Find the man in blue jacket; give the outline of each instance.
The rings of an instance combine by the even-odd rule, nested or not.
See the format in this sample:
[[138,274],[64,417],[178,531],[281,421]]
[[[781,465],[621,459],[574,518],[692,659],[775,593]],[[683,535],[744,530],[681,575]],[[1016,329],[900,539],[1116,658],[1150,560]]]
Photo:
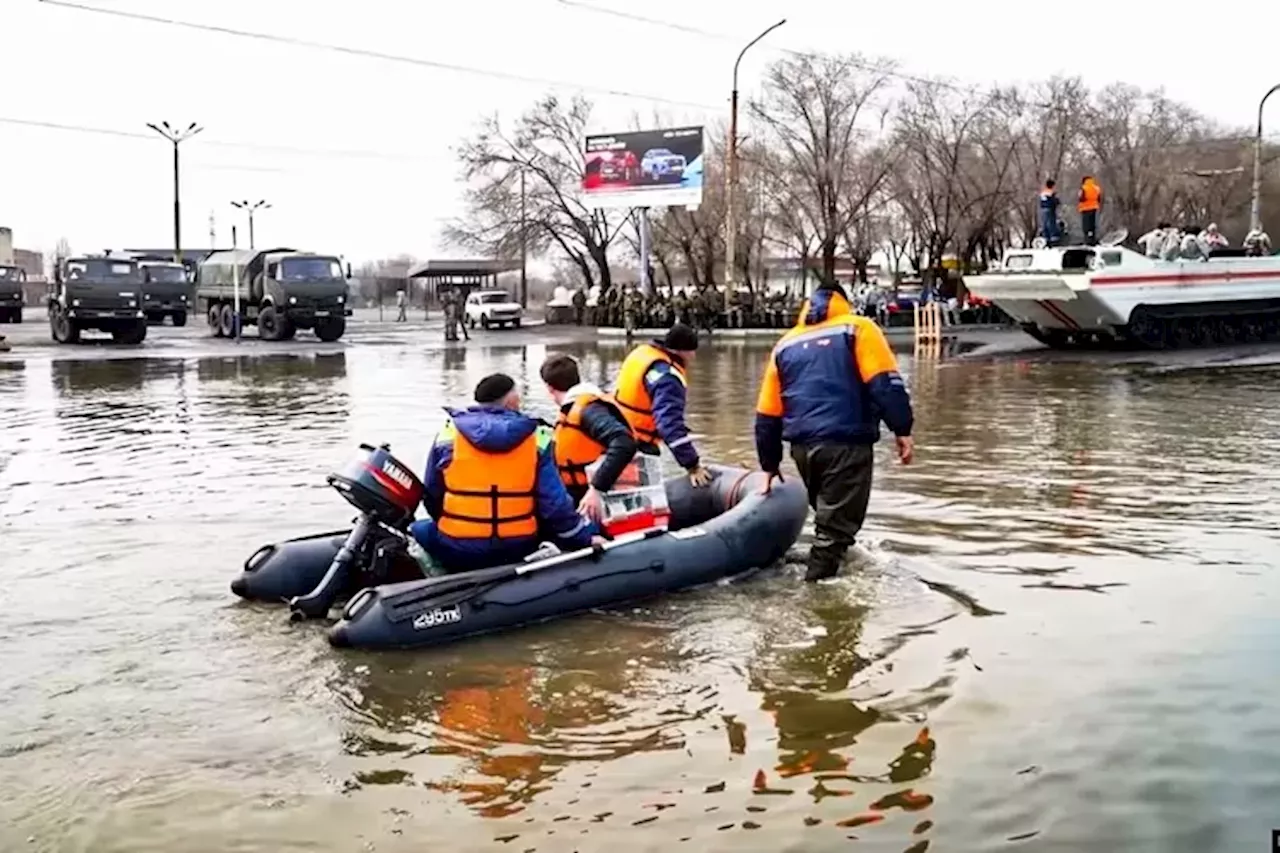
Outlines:
[[879,440],[881,420],[893,431],[900,462],[908,465],[913,459],[913,410],[893,353],[882,331],[871,319],[854,315],[840,285],[823,285],[809,298],[797,325],[779,340],[769,358],[759,392],[755,429],[757,453],[762,470],[769,474],[766,490],[779,475],[784,441],[791,443],[791,452],[815,513],[815,537],[809,553],[806,580],[815,581],[834,575],[865,520],[872,485],[873,445]]
[[539,547],[539,531],[547,531],[563,548],[584,548],[599,540],[576,509],[562,482],[551,450],[552,434],[548,427],[519,411],[520,398],[512,377],[495,373],[480,381],[475,390],[476,405],[461,411],[448,409],[450,418],[433,443],[426,467],[424,504],[431,519],[413,523],[410,530],[421,545],[450,571],[466,571],[522,561]]

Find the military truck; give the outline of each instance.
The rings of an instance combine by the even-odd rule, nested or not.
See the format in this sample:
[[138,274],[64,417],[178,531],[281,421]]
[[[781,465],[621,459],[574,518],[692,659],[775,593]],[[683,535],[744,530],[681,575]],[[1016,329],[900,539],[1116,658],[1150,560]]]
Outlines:
[[23,286],[26,280],[26,272],[18,267],[7,265],[0,265],[0,323],[21,323],[23,319],[24,298],[23,291]]
[[339,257],[287,248],[274,248],[266,250],[231,250],[212,253],[200,263],[197,275],[197,299],[215,337],[232,337],[236,332],[234,301],[238,282],[241,324],[257,325],[259,338],[272,341],[293,339],[298,329],[311,329],[321,341],[337,341],[345,332],[346,318],[353,313],[347,302],[348,281],[351,277],[350,265],[344,269]]
[[139,266],[143,276],[143,309],[150,324],[162,324],[166,317],[170,317],[175,327],[185,326],[192,294],[191,275],[184,265],[170,261],[139,259]]
[[148,334],[146,316],[141,306],[143,277],[137,261],[130,258],[105,256],[83,256],[56,260],[54,268],[54,281],[50,286],[47,301],[49,319],[53,341],[66,344],[77,343],[83,330],[96,330],[109,333],[115,342],[134,345],[142,343]]

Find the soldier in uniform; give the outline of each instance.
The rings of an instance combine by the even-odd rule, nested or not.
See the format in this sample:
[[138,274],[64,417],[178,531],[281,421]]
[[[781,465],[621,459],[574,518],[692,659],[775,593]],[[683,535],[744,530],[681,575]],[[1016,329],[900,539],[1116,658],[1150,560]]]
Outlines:
[[751,289],[741,290],[740,299],[740,305],[742,310],[743,328],[754,328],[758,326],[759,322],[756,313],[757,302],[755,291]]
[[676,292],[672,299],[671,305],[675,321],[687,325],[693,326],[690,317],[690,301],[688,296],[684,287],[680,287]]
[[587,299],[586,294],[580,285],[574,292],[571,298],[574,320],[575,324],[579,326],[583,325]]
[[727,301],[727,311],[726,322],[728,328],[739,328],[742,318],[741,293],[736,287],[726,291]]
[[461,315],[461,296],[456,288],[450,287],[441,295],[441,299],[445,323],[445,341],[458,341],[458,328],[461,327],[464,337],[469,341],[469,334],[464,320]]
[[623,292],[622,297],[623,324],[627,337],[631,337],[634,333],[636,326],[637,313],[640,307],[639,300],[639,295],[634,284],[627,284]]

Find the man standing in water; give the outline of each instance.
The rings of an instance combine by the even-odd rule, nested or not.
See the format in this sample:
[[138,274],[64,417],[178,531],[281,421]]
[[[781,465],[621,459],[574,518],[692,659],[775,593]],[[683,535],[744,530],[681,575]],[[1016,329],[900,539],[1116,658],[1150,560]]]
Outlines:
[[894,432],[898,458],[905,465],[913,460],[913,412],[909,396],[898,370],[896,359],[881,329],[871,319],[855,315],[843,290],[838,284],[824,284],[807,300],[797,325],[782,337],[769,357],[757,400],[755,439],[760,468],[768,474],[766,493],[780,474],[784,441],[791,443],[791,454],[806,488],[815,516],[815,537],[808,556],[805,581],[817,581],[837,574],[842,559],[864,523],[872,485],[874,444],[879,440],[881,420]]

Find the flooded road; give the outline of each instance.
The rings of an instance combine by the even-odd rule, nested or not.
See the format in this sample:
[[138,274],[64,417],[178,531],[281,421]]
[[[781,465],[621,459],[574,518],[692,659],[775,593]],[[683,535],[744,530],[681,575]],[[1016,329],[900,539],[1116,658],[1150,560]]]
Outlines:
[[[566,851],[622,850],[1133,851],[1264,851],[1280,818],[1280,686],[1276,671],[1280,488],[1280,368],[1179,370],[1114,360],[982,359],[905,363],[917,408],[919,461],[904,469],[884,449],[866,537],[853,564],[832,584],[802,585],[797,565],[625,611],[602,613],[429,652],[373,655],[330,650],[318,625],[291,625],[281,611],[237,603],[226,588],[244,558],[268,541],[346,524],[352,512],[322,481],[360,442],[388,441],[402,460],[420,469],[446,403],[464,403],[480,376],[501,369],[525,381],[527,400],[551,411],[536,377],[547,346],[488,346],[488,337],[463,350],[352,343],[324,352],[63,360],[41,353],[0,364],[0,602],[0,851],[421,851],[436,843],[457,850]],[[693,366],[691,422],[707,458],[750,461],[751,408],[768,343],[716,343]],[[613,378],[622,344],[565,346],[600,383]]]

